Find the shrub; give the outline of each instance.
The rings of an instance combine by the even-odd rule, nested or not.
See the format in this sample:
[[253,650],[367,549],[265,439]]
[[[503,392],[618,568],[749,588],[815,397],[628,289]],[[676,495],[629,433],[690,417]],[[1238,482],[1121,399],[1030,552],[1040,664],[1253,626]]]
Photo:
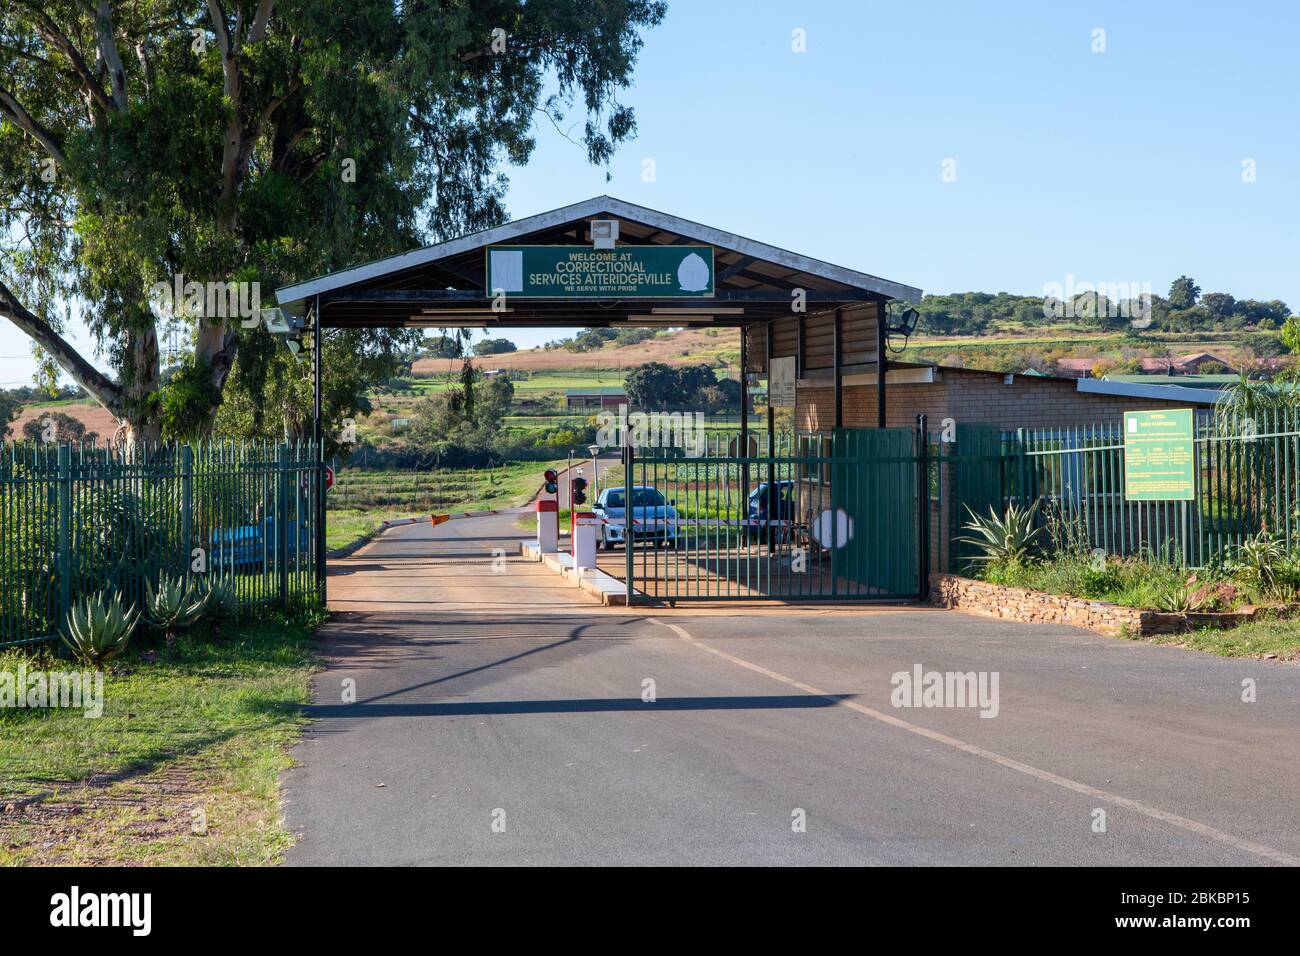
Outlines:
[[224,625],[234,618],[239,610],[239,600],[231,581],[216,578],[207,585],[203,597],[207,619],[211,622],[214,636],[219,636]]
[[172,579],[160,573],[158,589],[153,588],[152,582],[146,582],[147,594],[146,613],[151,623],[164,631],[166,646],[169,652],[174,649],[177,633],[195,623],[204,612],[210,592],[202,593],[182,576]]
[[975,547],[980,553],[973,556],[973,560],[1001,564],[1023,564],[1035,547],[1040,530],[1036,525],[1037,503],[1028,508],[1021,508],[1014,502],[1008,505],[1005,515],[999,516],[991,505],[988,516],[978,516],[968,507],[971,520],[962,527],[975,533],[955,540]]
[[1267,529],[1245,539],[1233,552],[1236,568],[1236,575],[1257,597],[1275,592],[1278,581],[1278,569],[1286,560],[1288,556],[1281,541]]
[[138,612],[134,606],[124,612],[119,595],[115,595],[109,602],[102,592],[84,598],[75,604],[68,613],[64,630],[59,637],[80,663],[98,668],[124,651],[139,618]]

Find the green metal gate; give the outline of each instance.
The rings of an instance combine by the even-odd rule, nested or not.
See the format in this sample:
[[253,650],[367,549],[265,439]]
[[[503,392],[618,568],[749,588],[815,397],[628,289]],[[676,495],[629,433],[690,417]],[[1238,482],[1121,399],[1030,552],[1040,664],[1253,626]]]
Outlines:
[[928,562],[928,532],[918,502],[921,475],[928,473],[927,448],[913,429],[840,429],[829,435],[801,435],[789,453],[743,455],[736,443],[693,457],[678,449],[625,450],[624,483],[627,508],[614,523],[611,545],[623,553],[601,552],[600,567],[626,579],[629,603],[669,603],[688,600],[913,600],[922,594],[922,562]]

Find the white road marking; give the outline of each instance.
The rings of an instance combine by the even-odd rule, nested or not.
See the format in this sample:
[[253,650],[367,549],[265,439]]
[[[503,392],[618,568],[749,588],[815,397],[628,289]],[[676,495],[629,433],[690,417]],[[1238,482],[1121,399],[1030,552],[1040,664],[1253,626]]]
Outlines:
[[706,652],[779,682],[832,702],[879,721],[1045,782],[1131,810],[1148,817],[1283,865],[1300,866],[1300,858],[1278,849],[1242,839],[1203,823],[1041,769],[849,700],[842,699],[816,687],[717,649],[693,637],[681,626],[650,616],[652,623],[671,629],[684,641]]

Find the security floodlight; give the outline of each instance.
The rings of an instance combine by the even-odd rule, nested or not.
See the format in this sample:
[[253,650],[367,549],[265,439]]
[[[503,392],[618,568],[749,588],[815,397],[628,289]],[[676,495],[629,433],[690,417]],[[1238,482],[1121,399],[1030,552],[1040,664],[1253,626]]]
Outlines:
[[902,352],[906,347],[908,339],[915,332],[919,318],[919,312],[914,308],[908,307],[896,316],[888,315],[885,327],[886,344],[890,351],[897,353]]
[[261,313],[266,330],[272,334],[285,335],[290,334],[293,330],[288,318],[281,308],[263,309]]
[[897,330],[907,337],[914,333],[919,317],[919,312],[914,308],[908,308],[902,314],[898,323]]
[[614,249],[619,235],[619,222],[615,220],[591,220],[590,227],[593,245],[594,249]]

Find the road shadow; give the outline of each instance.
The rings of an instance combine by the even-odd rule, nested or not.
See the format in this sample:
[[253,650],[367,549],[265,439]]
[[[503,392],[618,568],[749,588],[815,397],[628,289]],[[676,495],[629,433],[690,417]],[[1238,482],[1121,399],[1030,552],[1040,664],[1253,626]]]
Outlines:
[[357,719],[403,717],[436,717],[619,713],[651,714],[668,712],[811,709],[833,707],[840,701],[858,696],[850,694],[826,697],[809,695],[788,695],[661,698],[653,702],[645,702],[638,698],[609,698],[497,701],[469,701],[423,702],[404,704],[359,702],[352,704],[313,705],[305,709],[306,716],[317,719],[340,718]]

